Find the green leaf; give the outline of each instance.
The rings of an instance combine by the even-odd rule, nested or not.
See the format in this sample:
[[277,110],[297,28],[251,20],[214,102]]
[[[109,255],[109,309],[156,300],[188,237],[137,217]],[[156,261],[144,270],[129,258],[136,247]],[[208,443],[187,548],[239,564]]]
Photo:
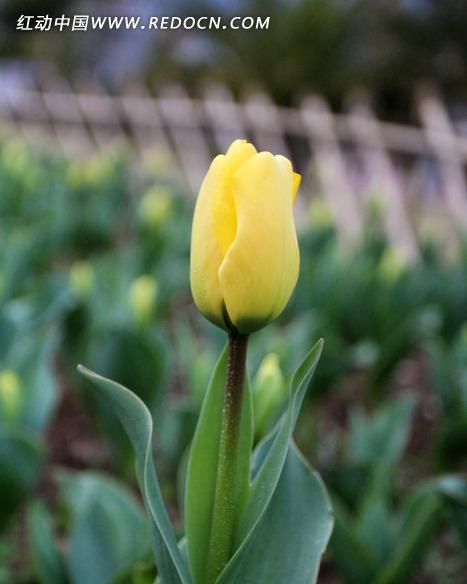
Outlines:
[[373,463],[384,466],[395,464],[401,456],[407,442],[412,414],[415,403],[413,395],[406,395],[392,401],[381,408],[372,416],[366,416],[362,410],[358,409],[352,412],[350,434],[348,444],[348,461],[356,464]]
[[417,490],[411,497],[407,506],[404,519],[400,527],[397,547],[392,557],[374,581],[374,584],[408,584],[412,581],[412,577],[414,572],[427,552],[438,527],[442,511],[441,496],[430,487]]
[[160,490],[152,456],[152,446],[153,424],[149,410],[139,398],[126,388],[110,380],[104,378],[79,365],[79,371],[93,382],[103,397],[109,401],[128,435],[131,441],[136,454],[137,472],[141,490],[152,521],[154,550],[158,570],[163,584],[189,584],[191,580],[187,565],[182,559]]
[[254,539],[242,555],[242,561],[231,564],[222,574],[221,581],[233,584],[261,583],[276,584],[299,584],[316,582],[321,557],[326,547],[332,530],[333,520],[331,505],[324,486],[318,474],[312,471],[292,441],[289,446],[284,467],[270,503],[260,523]]
[[463,474],[444,474],[430,482],[434,489],[448,499],[461,505],[467,506],[467,477]]
[[387,468],[383,465],[374,464],[370,476],[356,514],[356,521],[354,525],[356,532],[364,543],[368,552],[378,565],[382,564],[391,553],[397,539],[390,516],[390,482],[388,478]]
[[370,582],[372,577],[377,570],[377,566],[370,553],[365,541],[361,539],[353,524],[353,518],[349,513],[343,503],[333,496],[333,507],[335,515],[335,524],[330,545],[332,552],[333,558],[339,569],[345,577],[345,581],[349,584],[360,584],[364,582]]
[[[215,369],[204,401],[191,448],[186,485],[185,510],[185,525],[190,564],[194,581],[200,584],[204,582],[207,561],[216,485],[224,396],[224,389],[226,376],[227,348],[225,348],[219,359]],[[247,379],[244,385],[238,461],[238,471],[234,496],[235,504],[240,513],[243,509],[248,495],[251,453],[253,442],[253,427],[251,395]]]
[[26,434],[16,431],[2,431],[0,433],[0,532],[6,525],[8,520],[14,513],[25,499],[32,493],[38,479],[42,462],[42,451],[37,441]]
[[167,370],[167,347],[157,335],[140,332],[136,333],[130,329],[122,326],[116,326],[95,337],[90,352],[92,368],[101,372],[104,377],[117,380],[124,386],[132,385],[134,391],[144,402],[150,411],[154,413],[161,397]]
[[21,420],[25,427],[38,433],[44,431],[49,423],[54,411],[58,397],[57,383],[52,370],[52,355],[56,345],[57,338],[50,334],[45,337],[42,333],[31,338],[31,346],[25,345],[18,369],[24,374],[25,395],[23,412]]
[[54,535],[51,519],[43,503],[36,501],[29,507],[27,517],[29,548],[35,577],[42,584],[65,584],[69,581],[66,575],[64,560],[55,544]]
[[61,473],[58,478],[64,499],[66,500],[72,517],[72,524],[66,559],[68,571],[74,584],[97,584],[114,581],[119,574],[129,570],[133,564],[150,550],[150,532],[143,510],[129,491],[124,487],[106,476],[92,472],[76,474]]
[[[161,401],[167,368],[167,351],[159,336],[143,333],[137,334],[133,331],[122,326],[116,326],[110,328],[103,333],[95,336],[89,350],[89,363],[92,369],[100,372],[103,377],[115,380],[123,386],[131,386],[134,393],[143,401],[150,411],[156,424],[158,423],[156,412]],[[99,423],[109,437],[113,453],[122,467],[131,468],[132,450],[127,438],[107,401],[100,398],[100,396],[92,395]]]
[[235,573],[240,569],[249,548],[255,538],[261,521],[271,501],[283,470],[289,448],[289,444],[309,382],[318,362],[322,349],[323,343],[320,339],[307,355],[295,373],[292,379],[288,405],[286,410],[273,431],[258,447],[255,454],[255,468],[253,472],[253,481],[248,499],[239,529],[237,541],[237,550],[218,579],[219,584],[232,584],[230,575]]
[[257,459],[265,457],[260,466],[256,460],[255,465],[258,469],[254,477],[242,524],[240,530],[239,536],[242,540],[259,520],[271,498],[283,468],[288,449],[288,443],[292,434],[310,380],[320,357],[323,343],[319,341],[308,354],[295,373],[291,383],[291,390],[287,410],[278,423],[275,430],[264,442],[260,444],[256,455]]
[[434,489],[442,495],[447,507],[452,526],[457,530],[459,540],[462,546],[467,550],[467,476],[460,474],[447,474],[439,477],[430,482]]

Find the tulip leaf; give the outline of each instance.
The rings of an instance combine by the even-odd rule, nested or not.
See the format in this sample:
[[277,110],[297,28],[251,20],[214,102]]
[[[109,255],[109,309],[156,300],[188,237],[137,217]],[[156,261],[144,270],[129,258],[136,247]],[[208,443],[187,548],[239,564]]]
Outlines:
[[321,479],[317,473],[312,471],[292,441],[290,441],[284,466],[270,503],[260,522],[254,538],[241,555],[241,561],[231,563],[223,573],[219,582],[234,584],[240,584],[252,582],[266,582],[270,584],[299,584],[316,582],[321,556],[325,550],[331,534],[333,522],[331,504]]
[[378,567],[368,548],[367,542],[361,537],[354,525],[354,518],[349,512],[344,503],[337,498],[333,496],[333,508],[335,516],[335,525],[330,545],[335,563],[344,576],[346,584],[360,584],[363,582],[370,582],[373,576],[377,571]]
[[67,569],[73,584],[97,584],[116,581],[120,574],[125,574],[137,560],[141,559],[150,551],[150,534],[147,521],[142,508],[129,490],[109,477],[96,472],[69,473],[61,472],[58,477],[61,493],[71,516],[71,527],[66,558]]
[[27,497],[32,493],[39,478],[43,456],[42,449],[36,439],[20,431],[0,428],[0,532],[6,527],[8,521]]
[[[321,339],[309,352],[295,373],[292,379],[288,404],[286,410],[273,431],[258,447],[255,453],[253,479],[248,499],[238,532],[236,552],[218,579],[218,584],[231,584],[238,570],[242,570],[241,565],[255,541],[261,542],[258,538],[258,530],[265,514],[270,504],[283,471],[290,445],[290,441],[306,391],[321,354],[323,343]],[[333,523],[329,517],[330,525]]]
[[[215,495],[218,464],[227,358],[227,349],[224,349],[215,368],[202,408],[191,448],[186,487],[185,508],[185,522],[188,550],[193,577],[196,583],[203,584],[205,578]],[[253,438],[252,401],[248,382],[246,379],[244,386],[239,448],[238,465],[235,494],[236,508],[242,512],[248,493],[251,455]]]
[[439,526],[442,515],[441,496],[431,489],[423,489],[412,497],[406,513],[405,520],[401,527],[398,543],[393,555],[375,579],[373,580],[374,584],[407,584],[411,582],[416,569],[427,552]]
[[41,584],[67,584],[68,580],[65,568],[64,560],[55,543],[54,536],[54,530],[51,517],[49,515],[44,504],[39,501],[35,501],[28,510],[27,520],[28,532],[28,541],[33,569],[34,575]]
[[292,380],[288,406],[285,413],[279,421],[273,433],[264,442],[260,444],[256,454],[257,459],[263,459],[262,464],[259,465],[256,459],[256,466],[258,469],[255,474],[242,523],[240,527],[239,537],[243,539],[259,520],[272,496],[275,486],[279,479],[287,455],[288,447],[309,382],[318,362],[322,349],[323,342],[319,341],[311,350],[297,370]]
[[94,373],[79,365],[79,371],[95,384],[96,388],[103,397],[108,400],[128,435],[135,451],[137,473],[144,500],[152,521],[153,541],[154,552],[159,573],[164,584],[190,584],[191,580],[187,566],[180,553],[176,540],[160,490],[152,456],[152,447],[153,425],[151,414],[143,402],[134,394],[123,386]]

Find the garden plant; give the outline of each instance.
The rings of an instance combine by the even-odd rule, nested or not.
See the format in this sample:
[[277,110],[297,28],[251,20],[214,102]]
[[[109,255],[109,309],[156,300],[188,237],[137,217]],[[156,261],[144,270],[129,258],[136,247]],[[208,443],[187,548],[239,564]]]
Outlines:
[[228,340],[215,368],[204,399],[189,455],[185,499],[185,537],[177,543],[164,503],[151,454],[152,434],[151,414],[140,399],[122,386],[80,367],[81,372],[96,383],[100,393],[108,400],[128,433],[136,453],[138,480],[151,521],[158,578],[161,583],[206,584],[248,582],[316,582],[321,557],[331,534],[333,521],[330,501],[320,477],[306,463],[293,441],[292,435],[309,382],[321,354],[322,340],[313,347],[292,377],[286,407],[277,424],[252,452],[254,440],[253,404],[246,368],[248,336],[264,327],[282,312],[296,284],[299,268],[299,252],[293,217],[293,205],[300,181],[287,158],[257,151],[252,144],[237,139],[225,154],[215,158],[203,182],[194,214],[191,249],[191,287],[197,307],[209,320],[227,332]]
[[[464,580],[467,523],[466,448],[467,259],[465,233],[452,231],[448,247],[441,227],[418,232],[419,260],[409,263],[386,237],[382,226],[385,212],[376,195],[365,203],[364,233],[353,247],[343,248],[325,195],[309,185],[300,186],[297,229],[292,220],[292,200],[299,182],[285,158],[255,152],[252,146],[240,141],[212,164],[199,195],[195,209],[171,162],[160,151],[149,151],[141,162],[122,148],[75,161],[28,147],[19,138],[2,138],[0,145],[0,581],[16,584],[151,584],[155,582],[274,581],[371,584],[457,583]],[[77,362],[100,374],[76,373]]]

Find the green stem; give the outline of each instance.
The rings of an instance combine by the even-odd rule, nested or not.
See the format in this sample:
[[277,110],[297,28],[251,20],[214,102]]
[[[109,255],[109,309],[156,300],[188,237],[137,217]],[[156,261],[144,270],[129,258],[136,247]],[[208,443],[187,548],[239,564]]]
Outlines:
[[233,552],[232,548],[235,534],[236,510],[236,479],[238,463],[238,451],[242,406],[248,336],[231,333],[229,339],[226,383],[224,393],[224,402],[218,461],[217,478],[208,556],[206,584],[213,584],[229,560]]

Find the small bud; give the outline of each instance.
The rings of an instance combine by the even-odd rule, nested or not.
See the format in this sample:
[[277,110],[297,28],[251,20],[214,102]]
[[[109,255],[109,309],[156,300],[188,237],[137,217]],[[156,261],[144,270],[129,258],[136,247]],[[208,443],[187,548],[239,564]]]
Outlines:
[[283,400],[287,393],[287,387],[280,367],[278,355],[271,353],[265,356],[259,367],[253,382],[253,394],[255,425],[255,433],[258,439],[266,434],[278,413],[279,408]]
[[378,273],[382,280],[389,284],[395,283],[405,271],[407,266],[407,263],[402,253],[400,253],[395,247],[390,247],[385,250],[381,258],[377,269]]
[[174,166],[174,163],[168,151],[157,147],[153,147],[145,153],[143,160],[143,170],[145,175],[154,177],[167,176],[171,174],[171,171]]
[[163,188],[155,188],[148,191],[142,198],[139,208],[138,213],[141,223],[149,227],[154,228],[164,224],[170,217],[172,209],[172,198],[170,192]]
[[86,261],[77,261],[70,267],[70,283],[73,291],[80,300],[84,300],[88,298],[93,287],[95,279],[94,269],[90,263]]
[[365,213],[369,219],[378,220],[382,218],[387,209],[389,203],[388,196],[381,192],[377,191],[373,191],[369,196],[365,204]]
[[73,188],[88,187],[98,187],[104,184],[108,181],[114,170],[114,161],[111,155],[105,156],[95,154],[84,160],[74,161],[68,165],[66,173],[66,180],[69,186]]
[[146,326],[150,324],[153,318],[158,289],[157,282],[154,277],[147,275],[141,275],[133,281],[130,288],[129,299],[130,308],[135,322],[140,326]]
[[21,403],[21,383],[17,373],[10,369],[6,369],[0,372],[0,398],[1,410],[5,419],[8,421],[14,421],[18,416]]

